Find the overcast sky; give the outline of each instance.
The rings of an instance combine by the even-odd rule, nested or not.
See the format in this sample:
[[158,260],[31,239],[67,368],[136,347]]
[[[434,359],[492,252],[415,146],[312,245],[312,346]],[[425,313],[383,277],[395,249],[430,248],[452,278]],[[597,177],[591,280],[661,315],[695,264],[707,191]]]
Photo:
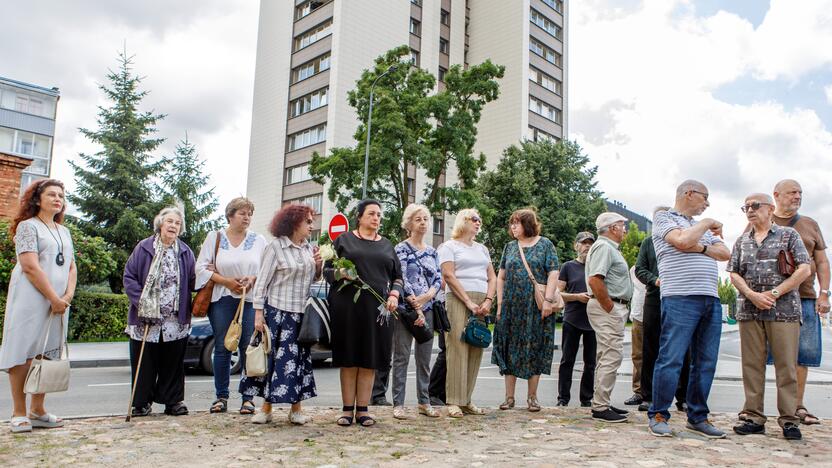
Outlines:
[[[803,213],[816,217],[827,233],[832,233],[832,162],[832,0],[643,0],[572,0],[569,30],[570,137],[581,143],[599,169],[599,187],[610,197],[646,214],[657,204],[671,204],[675,184],[688,177],[703,180],[711,191],[712,208],[705,214],[724,221],[729,239],[746,223],[738,208],[745,194],[757,191],[769,192],[778,179],[789,176],[802,182],[805,194]],[[222,204],[245,191],[259,2],[253,0],[93,1],[31,0],[4,7],[4,25],[0,32],[0,75],[61,90],[52,174],[74,186],[67,160],[97,149],[78,133],[77,127],[95,128],[97,105],[106,105],[97,86],[104,81],[107,68],[116,66],[116,54],[125,44],[149,93],[142,108],[169,115],[159,125],[160,135],[168,139],[160,151],[169,154],[186,131],[204,159]]]

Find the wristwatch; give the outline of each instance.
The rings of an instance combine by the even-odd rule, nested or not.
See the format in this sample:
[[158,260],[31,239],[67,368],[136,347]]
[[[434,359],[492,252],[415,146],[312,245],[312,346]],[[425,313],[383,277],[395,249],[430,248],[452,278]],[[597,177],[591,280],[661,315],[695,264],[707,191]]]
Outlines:
[[827,289],[824,289],[820,291],[821,296],[822,295],[824,295],[828,297],[832,297],[832,291],[831,291]]
[[771,294],[776,298],[778,298],[780,295],[780,291],[775,288],[771,290]]

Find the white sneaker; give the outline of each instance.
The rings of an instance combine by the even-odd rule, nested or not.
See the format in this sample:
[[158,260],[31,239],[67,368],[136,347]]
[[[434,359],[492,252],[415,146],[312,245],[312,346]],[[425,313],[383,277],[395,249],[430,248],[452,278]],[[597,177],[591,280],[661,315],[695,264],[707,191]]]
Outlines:
[[251,422],[255,424],[266,424],[272,422],[272,412],[264,412],[261,410],[251,417]]
[[294,412],[290,410],[288,414],[288,418],[291,423],[297,425],[304,425],[312,419],[299,412]]

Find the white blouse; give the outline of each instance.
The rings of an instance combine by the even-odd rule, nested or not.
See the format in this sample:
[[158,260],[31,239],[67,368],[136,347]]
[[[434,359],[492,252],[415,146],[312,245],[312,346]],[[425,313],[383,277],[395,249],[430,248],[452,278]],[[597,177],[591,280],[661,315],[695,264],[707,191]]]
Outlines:
[[[236,247],[232,245],[223,229],[219,231],[221,237],[216,259],[213,257],[217,231],[210,232],[204,241],[196,262],[196,289],[202,288],[211,278],[213,272],[207,269],[208,265],[213,264],[218,273],[222,276],[232,278],[247,276],[256,276],[260,268],[261,257],[267,243],[263,235],[248,231],[243,241]],[[229,295],[235,298],[239,298],[240,294],[235,294],[223,285],[215,284],[212,296],[212,302],[216,302],[221,298]],[[253,290],[247,290],[246,301],[252,301]]]

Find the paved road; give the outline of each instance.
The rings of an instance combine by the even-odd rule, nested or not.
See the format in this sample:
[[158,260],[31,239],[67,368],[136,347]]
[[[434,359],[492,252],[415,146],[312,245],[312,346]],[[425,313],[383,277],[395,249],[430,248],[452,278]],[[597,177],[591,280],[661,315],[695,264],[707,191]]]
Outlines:
[[[71,386],[68,392],[47,397],[48,409],[62,416],[120,414],[125,412],[129,396],[130,374],[128,367],[72,369]],[[829,378],[832,374],[832,350],[825,352],[824,367],[810,372],[810,380],[819,382],[808,386],[806,400],[807,406],[820,417],[832,418],[832,382]],[[495,407],[502,401],[504,393],[503,379],[494,366],[490,364],[490,352],[486,351],[484,356],[477,386],[474,395],[474,401],[481,406]],[[719,379],[714,384],[710,400],[712,411],[736,412],[743,402],[742,382],[728,379]],[[212,376],[204,374],[192,373],[187,376],[186,391],[186,401],[190,408],[196,410],[206,410],[214,398]],[[319,396],[306,403],[318,406],[340,406],[340,396],[337,369],[322,367],[316,369],[315,375]],[[556,351],[552,375],[542,377],[539,391],[539,399],[544,406],[554,405],[557,391],[557,364],[560,358],[560,352]],[[721,365],[732,363],[736,367],[739,342],[736,332],[723,335],[720,360]],[[10,416],[11,405],[6,373],[0,373],[0,419]],[[631,395],[631,376],[620,375],[613,393],[613,402],[619,404]],[[776,413],[776,395],[774,383],[767,384],[766,407],[768,413]],[[415,405],[415,378],[411,363],[407,392],[408,405]],[[583,363],[576,364],[576,374],[573,378],[573,395],[577,395],[579,375]],[[523,403],[526,390],[525,385],[521,380],[517,389],[518,403]],[[629,357],[620,371],[625,374],[629,373]],[[232,400],[230,408],[235,409],[238,401]],[[773,378],[773,370],[770,366],[769,378]],[[629,355],[629,344],[624,351]],[[832,332],[826,330],[827,339]],[[157,406],[154,410],[159,412],[162,408]]]

